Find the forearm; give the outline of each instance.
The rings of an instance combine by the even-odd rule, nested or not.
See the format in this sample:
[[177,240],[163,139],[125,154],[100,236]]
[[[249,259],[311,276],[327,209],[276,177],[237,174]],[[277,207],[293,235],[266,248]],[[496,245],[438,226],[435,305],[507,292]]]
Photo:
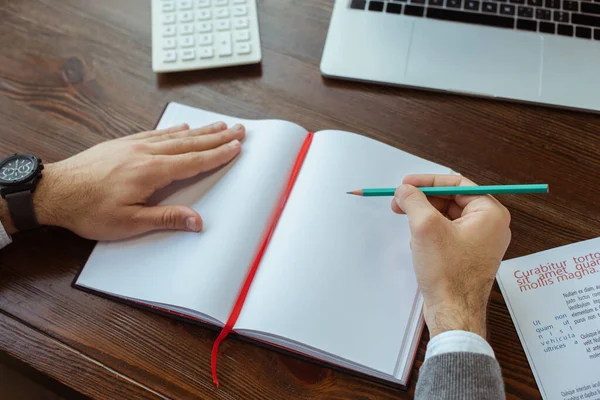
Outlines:
[[437,355],[426,360],[420,369],[418,381],[414,399],[441,400],[450,399],[454,400],[473,399],[505,399],[505,394],[501,372],[499,365],[495,358],[483,354],[466,352],[453,352]]
[[491,346],[479,335],[462,330],[454,330],[442,333],[432,338],[428,345],[424,363],[419,372],[419,378],[415,395],[415,399],[432,399],[436,400],[449,399],[503,399],[505,395],[501,371]]

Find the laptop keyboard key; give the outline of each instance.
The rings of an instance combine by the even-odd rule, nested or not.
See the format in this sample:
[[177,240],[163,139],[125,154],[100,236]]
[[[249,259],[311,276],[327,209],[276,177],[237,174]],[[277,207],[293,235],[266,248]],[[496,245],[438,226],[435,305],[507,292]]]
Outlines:
[[525,0],[510,0],[510,3],[515,4],[525,4]]
[[511,15],[511,16],[515,15],[515,6],[513,5],[500,5],[500,14],[505,15]]
[[563,4],[563,10],[572,11],[579,11],[579,4],[577,1],[567,0],[563,0],[562,6]]
[[436,6],[443,7],[444,0],[429,0],[428,4],[430,5],[428,6]]
[[569,25],[559,24],[557,28],[557,31],[558,35],[569,36],[573,36],[573,26]]
[[594,32],[594,39],[596,40],[600,40],[600,29],[595,29]]
[[527,4],[531,6],[543,7],[543,0],[527,0]]
[[497,13],[497,4],[488,2],[483,2],[482,5],[482,11],[489,13]]
[[429,18],[450,21],[462,22],[467,23],[513,29],[514,27],[514,18],[495,15],[483,14],[459,11],[457,10],[434,8],[429,8],[427,11],[427,17]]
[[420,17],[424,16],[424,8],[422,7],[410,5],[406,5],[405,8],[404,13],[405,15],[416,16]]
[[462,6],[462,0],[446,0],[446,6],[449,8],[456,8],[460,9]]
[[583,38],[590,39],[592,38],[592,33],[591,28],[577,26],[575,32],[575,36],[579,38]]
[[401,14],[402,10],[402,4],[392,3],[388,3],[386,8],[386,12],[388,13],[397,14]]
[[421,5],[425,5],[426,1],[424,0],[410,0],[410,3],[413,4]]
[[364,10],[366,5],[366,0],[352,0],[351,5],[350,3],[350,8]]
[[554,11],[554,21],[556,22],[569,23],[569,13],[564,12],[560,11]]
[[561,8],[560,1],[561,0],[545,0],[545,8],[559,9]]
[[533,32],[537,31],[537,22],[533,20],[522,19],[518,19],[517,22],[517,29],[524,30],[533,31]]
[[536,19],[545,20],[551,20],[552,15],[550,10],[543,9],[539,8],[536,9],[536,13],[535,15]]
[[465,3],[465,10],[479,11],[480,3],[480,1],[474,0],[467,0]]
[[521,17],[529,18],[533,18],[533,8],[524,6],[519,6],[518,9],[518,16]]
[[577,25],[583,25],[587,26],[598,27],[600,28],[600,16],[595,16],[575,13],[571,13],[571,23]]
[[600,15],[600,3],[596,3],[594,4],[586,2],[582,2],[581,5],[581,12],[587,13],[596,14]]
[[379,12],[383,11],[384,5],[385,4],[381,1],[370,1],[368,9],[371,11],[375,11]]
[[543,21],[539,23],[539,31],[543,33],[555,34],[556,28],[554,23],[547,22],[543,22]]

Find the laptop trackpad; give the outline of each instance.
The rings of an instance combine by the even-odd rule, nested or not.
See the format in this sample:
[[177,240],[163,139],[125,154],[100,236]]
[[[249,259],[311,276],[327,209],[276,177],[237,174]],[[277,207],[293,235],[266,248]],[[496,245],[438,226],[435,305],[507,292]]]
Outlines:
[[428,20],[415,21],[405,79],[406,84],[499,97],[516,97],[526,100],[535,100],[539,97],[541,54],[541,38],[535,34],[510,30]]

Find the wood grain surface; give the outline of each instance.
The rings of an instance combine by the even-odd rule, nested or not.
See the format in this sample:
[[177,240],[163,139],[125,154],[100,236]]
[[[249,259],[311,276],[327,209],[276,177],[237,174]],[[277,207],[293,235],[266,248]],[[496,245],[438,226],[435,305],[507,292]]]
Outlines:
[[[549,182],[552,193],[544,196],[502,196],[512,215],[513,240],[506,257],[511,258],[600,235],[600,115],[444,94],[324,79],[318,70],[333,0],[258,0],[263,56],[261,65],[158,76],[151,71],[150,2],[141,0],[0,0],[0,155],[22,151],[34,152],[48,162],[64,159],[101,141],[152,128],[168,100],[246,118],[277,118],[291,120],[311,130],[331,128],[355,131],[450,167],[481,184]],[[425,333],[421,342],[409,392],[403,392],[278,354],[233,338],[221,345],[219,372],[222,387],[217,390],[210,380],[209,349],[217,335],[213,331],[119,304],[70,288],[71,281],[94,245],[58,228],[17,236],[13,244],[0,252],[0,349],[80,392],[95,398],[336,399],[378,399],[411,398],[428,337]],[[541,398],[500,291],[495,285],[489,311],[489,338],[503,370],[508,398]]]

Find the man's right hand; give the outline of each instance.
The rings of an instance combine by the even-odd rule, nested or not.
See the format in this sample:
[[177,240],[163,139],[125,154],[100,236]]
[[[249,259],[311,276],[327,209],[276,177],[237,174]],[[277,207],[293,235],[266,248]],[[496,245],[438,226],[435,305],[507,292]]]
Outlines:
[[411,247],[416,275],[424,300],[424,316],[432,337],[447,330],[464,330],[486,337],[486,309],[492,286],[499,266],[511,239],[510,215],[507,209],[491,196],[461,196],[427,197],[416,187],[439,186],[474,186],[473,182],[461,176],[451,175],[413,175],[405,178],[402,185],[397,189],[392,204],[393,211],[408,216],[411,233]]

